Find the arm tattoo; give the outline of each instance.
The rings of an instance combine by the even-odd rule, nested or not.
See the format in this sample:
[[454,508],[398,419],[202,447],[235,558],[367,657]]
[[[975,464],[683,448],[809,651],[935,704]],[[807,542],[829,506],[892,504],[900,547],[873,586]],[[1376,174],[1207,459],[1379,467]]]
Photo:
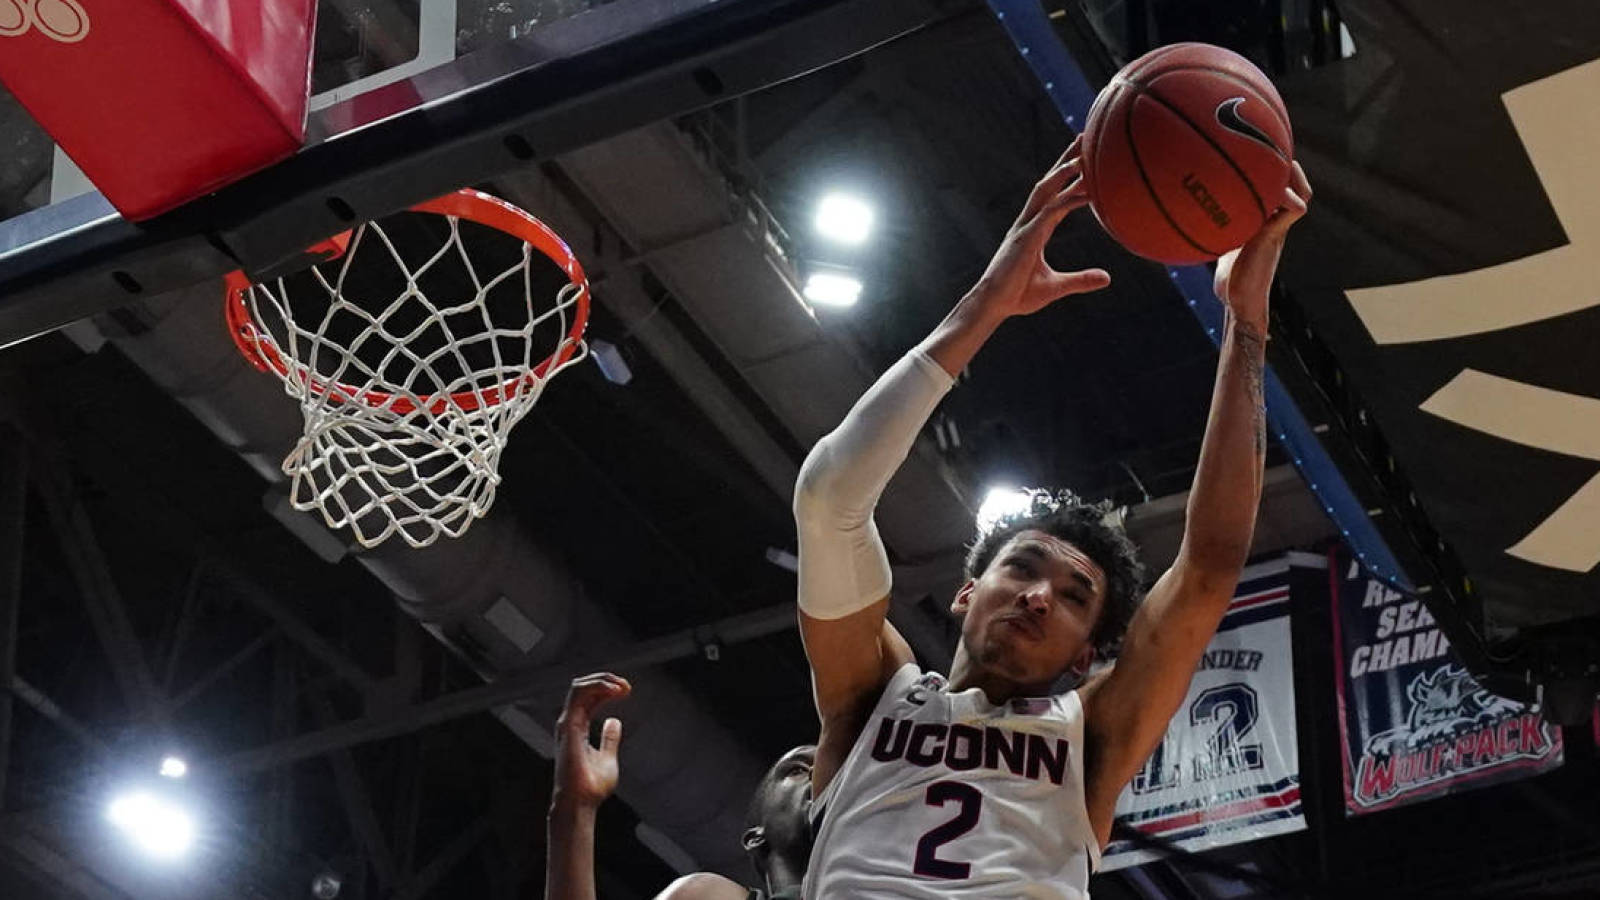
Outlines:
[[1254,324],[1238,321],[1235,330],[1236,345],[1241,355],[1252,405],[1256,437],[1256,449],[1258,456],[1264,456],[1266,448],[1266,429],[1264,403],[1264,360],[1265,336]]

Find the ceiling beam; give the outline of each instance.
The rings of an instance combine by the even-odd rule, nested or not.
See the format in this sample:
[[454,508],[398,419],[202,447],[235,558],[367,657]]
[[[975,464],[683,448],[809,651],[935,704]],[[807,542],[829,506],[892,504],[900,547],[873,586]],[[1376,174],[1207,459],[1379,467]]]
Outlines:
[[[284,642],[273,648],[272,667],[270,724],[272,740],[281,740],[293,735],[297,728],[299,685],[299,673],[294,648]],[[284,767],[271,774],[266,786],[266,820],[264,828],[269,845],[280,846],[289,843],[289,837],[293,832],[294,810],[294,770],[290,767]]]
[[39,714],[50,721],[100,758],[109,757],[111,752],[109,745],[95,735],[41,691],[19,676],[13,675],[11,681],[11,693]]
[[707,646],[731,644],[795,628],[797,612],[792,604],[783,603],[649,640],[611,649],[583,660],[569,661],[507,675],[480,687],[461,690],[416,705],[350,721],[264,747],[222,758],[204,767],[218,774],[244,775],[264,771],[332,751],[411,732],[438,723],[517,703],[528,698],[564,689],[575,674],[596,670],[631,671],[706,653]]
[[400,748],[400,760],[397,767],[400,779],[393,806],[395,849],[403,883],[408,885],[416,875],[417,839],[425,792],[426,752],[430,736],[424,732],[414,741],[408,742]]
[[489,816],[481,816],[468,828],[460,833],[407,883],[400,886],[394,895],[394,900],[420,900],[428,895],[438,882],[469,855],[492,831],[492,822]]
[[65,892],[64,896],[86,900],[131,900],[129,895],[106,884],[94,871],[48,844],[40,836],[17,830],[0,829],[0,833],[13,859],[21,863],[26,871],[37,874],[41,879],[48,879],[51,885]]
[[164,724],[164,713],[159,691],[143,656],[142,646],[128,616],[127,609],[113,579],[105,555],[95,537],[87,512],[72,489],[70,473],[61,465],[58,453],[35,452],[32,457],[35,482],[68,565],[81,593],[90,622],[117,683],[130,709],[143,721]]
[[[390,888],[397,880],[397,868],[366,786],[347,748],[337,748],[330,753],[329,762],[335,776],[338,791],[348,822],[376,873],[382,890]],[[307,691],[308,702],[315,718],[322,727],[332,726],[337,720],[331,704],[322,688],[314,686]]]
[[[246,563],[247,555],[203,530],[123,464],[111,449],[90,441],[74,444],[71,455],[95,484],[117,496],[123,508],[138,510],[138,521],[152,533],[162,536],[169,547],[196,554],[203,570],[194,577],[223,577],[242,599],[275,623],[284,636],[366,697],[371,697],[379,686],[379,681],[299,617],[272,587],[273,576]],[[36,449],[48,424],[40,416],[29,422]],[[42,438],[54,447],[54,436]],[[35,452],[36,460],[49,454]]]
[[217,552],[206,560],[210,569],[225,576],[243,599],[276,624],[277,628],[300,648],[362,694],[364,698],[372,697],[380,686],[379,681],[312,627],[300,619],[277,595],[230,557],[223,556],[218,548],[210,548]]
[[165,661],[161,686],[164,693],[170,694],[176,675],[176,671],[198,614],[199,598],[199,588],[204,570],[204,562],[197,562],[191,568],[177,616],[170,638],[163,646]]
[[166,713],[170,716],[195,699],[211,687],[248,661],[258,652],[270,644],[279,635],[279,629],[275,625],[264,630],[248,643],[192,683],[180,693],[167,699],[165,705]]

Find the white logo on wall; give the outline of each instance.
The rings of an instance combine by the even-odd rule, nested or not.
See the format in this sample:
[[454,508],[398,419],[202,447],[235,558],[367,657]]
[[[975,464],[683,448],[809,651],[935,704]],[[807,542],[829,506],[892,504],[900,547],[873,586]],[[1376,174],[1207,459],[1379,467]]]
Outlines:
[[[1600,253],[1600,176],[1589,150],[1600,123],[1600,105],[1591,101],[1600,89],[1600,61],[1594,61],[1505,93],[1506,108],[1570,243],[1548,251],[1487,268],[1408,283],[1347,291],[1348,300],[1379,345],[1404,344],[1488,333],[1600,305]],[[1421,405],[1422,411],[1507,441],[1578,458],[1600,461],[1600,399],[1563,392],[1466,368]],[[1586,573],[1600,566],[1600,477],[1599,473],[1505,552],[1526,561],[1571,572]]]
[[0,0],[0,37],[16,37],[33,30],[57,42],[70,43],[81,41],[90,31],[90,20],[88,14],[76,0]]

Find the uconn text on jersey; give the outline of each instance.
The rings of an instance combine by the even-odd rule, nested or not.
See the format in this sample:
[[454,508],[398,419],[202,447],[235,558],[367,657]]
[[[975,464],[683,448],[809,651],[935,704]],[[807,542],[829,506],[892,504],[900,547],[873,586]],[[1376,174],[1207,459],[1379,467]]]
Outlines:
[[1012,773],[1034,780],[1048,780],[1058,786],[1063,783],[1069,759],[1069,744],[1064,738],[1051,740],[1039,735],[1008,731],[997,728],[933,722],[917,722],[885,716],[881,720],[871,752],[872,758],[880,763],[901,760],[918,767],[943,766],[954,771],[967,771],[979,768],[998,770],[1003,767]]

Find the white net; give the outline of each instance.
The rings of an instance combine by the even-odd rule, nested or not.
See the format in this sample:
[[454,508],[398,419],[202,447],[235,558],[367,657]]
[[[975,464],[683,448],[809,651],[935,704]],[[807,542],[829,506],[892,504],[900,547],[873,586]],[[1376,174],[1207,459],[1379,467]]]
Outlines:
[[[444,535],[458,536],[491,508],[500,479],[498,467],[510,430],[536,403],[547,380],[585,356],[586,347],[570,333],[584,287],[567,280],[557,291],[549,287],[552,263],[522,239],[451,216],[412,213],[405,222],[368,223],[354,230],[344,257],[292,276],[249,286],[241,296],[251,319],[242,336],[281,376],[288,394],[298,400],[305,422],[304,434],[282,463],[295,509],[320,512],[330,528],[350,527],[358,544],[371,548],[398,534],[407,544],[421,549]],[[554,305],[540,305],[535,297],[555,293]],[[430,290],[448,302],[431,301]],[[463,225],[473,231],[464,243]]]

